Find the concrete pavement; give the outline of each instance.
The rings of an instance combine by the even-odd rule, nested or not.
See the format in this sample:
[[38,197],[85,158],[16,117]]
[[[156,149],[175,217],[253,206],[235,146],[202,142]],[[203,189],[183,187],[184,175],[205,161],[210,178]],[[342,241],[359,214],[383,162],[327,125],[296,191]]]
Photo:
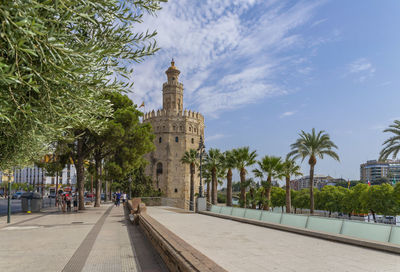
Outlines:
[[[136,255],[136,251],[151,252],[152,248],[147,248],[145,244],[137,238],[133,239],[129,224],[125,216],[123,207],[114,207],[110,205],[104,205],[98,208],[89,207],[84,211],[77,213],[61,213],[56,209],[49,210],[43,213],[29,215],[25,214],[16,215],[12,217],[13,224],[8,225],[3,222],[0,223],[0,240],[2,244],[0,251],[0,265],[1,271],[134,271],[144,271]],[[151,253],[146,255],[146,262],[152,264],[152,271],[165,271],[163,264],[157,255]]]
[[400,257],[397,255],[350,245],[320,239],[272,229],[242,223],[194,213],[186,213],[181,210],[168,207],[147,207],[147,213],[156,220],[219,265],[229,271],[300,271],[347,271],[351,272],[382,271],[399,271],[400,263]]

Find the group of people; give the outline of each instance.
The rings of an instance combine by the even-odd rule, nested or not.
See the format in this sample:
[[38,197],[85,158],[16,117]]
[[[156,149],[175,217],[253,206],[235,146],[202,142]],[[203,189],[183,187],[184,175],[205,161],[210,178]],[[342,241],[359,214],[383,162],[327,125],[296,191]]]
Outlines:
[[71,212],[72,208],[71,204],[73,204],[74,210],[76,213],[78,210],[78,197],[77,199],[78,194],[76,192],[74,196],[73,197],[72,192],[63,192],[61,189],[58,193],[56,201],[56,205],[57,205],[59,209],[61,209],[63,213],[67,212]]
[[127,199],[127,194],[123,192],[122,194],[119,192],[117,192],[114,197],[114,202],[116,207],[119,207],[120,206],[121,198],[122,198],[123,205],[124,207]]

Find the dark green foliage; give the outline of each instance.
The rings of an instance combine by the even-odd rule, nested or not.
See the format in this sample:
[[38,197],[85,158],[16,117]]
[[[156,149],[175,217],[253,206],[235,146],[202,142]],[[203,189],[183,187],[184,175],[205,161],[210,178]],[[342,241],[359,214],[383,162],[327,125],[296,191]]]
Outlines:
[[222,193],[218,193],[217,198],[218,199],[218,203],[226,203],[226,194]]
[[241,184],[240,186],[240,181],[236,182],[233,182],[232,185],[232,191],[235,192],[240,192]]
[[272,185],[271,192],[271,206],[274,207],[282,207],[286,205],[286,193],[285,189],[279,187],[273,186]]
[[[147,197],[156,197],[161,196],[161,192],[158,191],[154,189],[151,177],[146,176],[144,173],[144,169],[145,168],[141,167],[133,171],[133,177],[131,187],[132,193],[132,197],[140,197],[138,196]],[[129,188],[125,187],[122,188],[127,192],[129,191]]]

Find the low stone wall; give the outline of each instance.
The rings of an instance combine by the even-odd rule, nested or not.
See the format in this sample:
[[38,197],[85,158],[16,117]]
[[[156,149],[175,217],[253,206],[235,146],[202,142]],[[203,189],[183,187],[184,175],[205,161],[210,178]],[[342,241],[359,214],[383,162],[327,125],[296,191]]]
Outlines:
[[400,246],[398,245],[382,242],[373,241],[365,239],[357,238],[346,236],[339,234],[335,234],[319,231],[302,228],[281,224],[277,222],[275,223],[246,218],[242,217],[239,215],[229,215],[206,211],[198,212],[201,214],[227,219],[249,224],[281,230],[314,237],[353,245],[360,246],[393,253],[400,254]]
[[170,271],[180,271],[184,272],[195,271],[210,271],[221,272],[226,270],[221,267],[173,233],[157,221],[147,214],[143,208],[143,203],[135,199],[132,201],[128,201],[128,207],[138,220],[137,221],[149,240],[160,255]]

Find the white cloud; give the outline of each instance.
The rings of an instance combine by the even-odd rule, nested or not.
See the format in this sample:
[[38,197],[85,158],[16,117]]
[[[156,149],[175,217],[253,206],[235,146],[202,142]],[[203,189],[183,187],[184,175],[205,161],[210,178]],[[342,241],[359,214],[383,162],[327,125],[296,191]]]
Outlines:
[[222,134],[214,134],[216,135],[207,136],[206,138],[208,142],[211,141],[217,140],[223,138],[227,137],[226,135]]
[[280,116],[280,118],[282,118],[294,115],[296,112],[297,111],[289,111],[282,113]]
[[308,62],[292,64],[297,57],[281,53],[297,47],[310,46],[303,36],[296,32],[299,27],[309,22],[319,2],[308,2],[302,1],[294,5],[280,1],[248,0],[193,1],[187,0],[177,0],[166,3],[156,17],[144,17],[145,24],[141,24],[133,31],[157,30],[158,34],[156,38],[161,50],[154,56],[147,58],[143,63],[135,64],[132,79],[135,83],[131,97],[136,103],[146,100],[146,110],[161,107],[162,85],[166,78],[164,72],[168,68],[170,60],[174,56],[176,65],[181,71],[180,81],[185,85],[184,107],[194,110],[198,110],[207,116],[217,117],[221,111],[235,109],[250,103],[256,103],[267,97],[286,94],[290,91],[283,84],[284,80],[280,79],[294,65],[294,73],[307,73],[311,69]]
[[369,60],[365,58],[361,58],[354,61],[348,65],[348,74],[351,75],[356,75],[359,82],[363,82],[368,78],[373,76],[375,72],[375,69]]

